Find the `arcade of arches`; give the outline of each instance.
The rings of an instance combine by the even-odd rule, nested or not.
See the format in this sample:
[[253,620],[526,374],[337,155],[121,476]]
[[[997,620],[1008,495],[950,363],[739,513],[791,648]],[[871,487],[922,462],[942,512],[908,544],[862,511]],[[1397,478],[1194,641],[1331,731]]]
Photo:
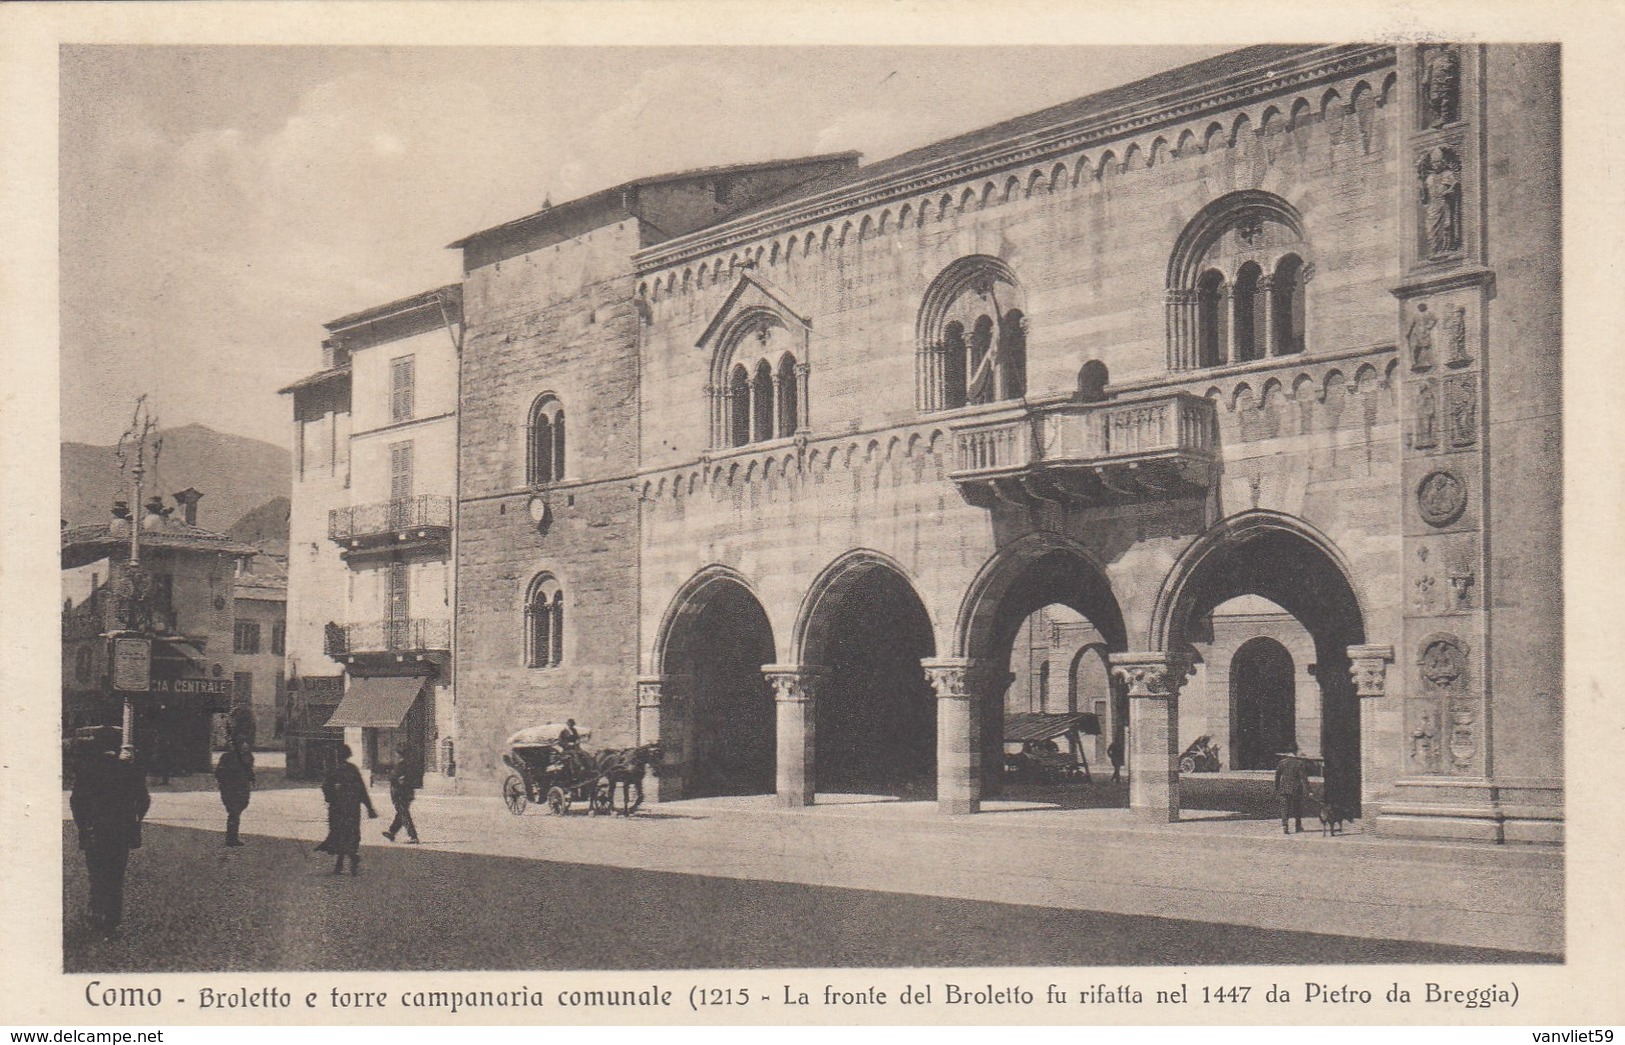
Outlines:
[[809,805],[820,792],[932,797],[945,812],[973,812],[999,788],[1004,756],[1004,716],[1010,712],[1093,712],[1102,728],[1083,753],[1103,764],[1112,738],[1126,741],[1131,806],[1147,818],[1178,818],[1179,755],[1198,734],[1212,738],[1225,769],[1269,770],[1281,751],[1301,750],[1324,759],[1326,796],[1354,812],[1360,807],[1360,708],[1355,676],[1382,672],[1391,653],[1365,644],[1364,616],[1337,552],[1306,532],[1267,519],[1227,525],[1192,543],[1168,577],[1153,625],[1158,652],[1131,652],[1122,612],[1105,572],[1062,543],[1037,540],[1008,550],[986,569],[966,597],[956,644],[970,656],[941,656],[926,605],[902,568],[878,555],[855,553],[826,569],[804,600],[790,645],[801,662],[777,665],[770,617],[742,576],[702,575],[679,595],[664,625],[656,662],[662,671],[643,680],[644,734],[661,736],[669,764],[659,785],[664,798],[775,793],[784,806]]

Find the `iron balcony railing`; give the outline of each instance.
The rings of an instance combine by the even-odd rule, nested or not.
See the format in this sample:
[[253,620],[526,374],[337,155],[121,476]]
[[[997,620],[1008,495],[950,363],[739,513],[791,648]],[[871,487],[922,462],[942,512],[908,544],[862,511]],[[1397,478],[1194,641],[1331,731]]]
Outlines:
[[434,495],[420,495],[413,497],[332,509],[329,513],[328,535],[330,540],[346,543],[388,538],[435,537],[448,534],[452,524],[452,502],[450,496]]
[[429,618],[404,619],[327,625],[324,650],[328,656],[336,657],[373,653],[421,653],[450,651],[451,622],[447,619]]

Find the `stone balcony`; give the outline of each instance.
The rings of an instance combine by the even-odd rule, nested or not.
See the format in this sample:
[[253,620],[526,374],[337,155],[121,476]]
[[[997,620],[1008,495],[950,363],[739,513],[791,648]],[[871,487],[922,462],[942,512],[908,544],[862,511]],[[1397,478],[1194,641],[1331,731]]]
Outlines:
[[998,498],[1022,503],[1036,499],[1076,504],[1153,499],[1199,492],[1208,488],[1216,477],[1218,455],[1217,420],[1213,401],[1187,392],[1147,398],[1086,404],[1072,402],[1006,408],[990,416],[968,418],[954,425],[954,459],[950,476],[969,502],[986,507]]
[[360,622],[345,624],[328,624],[324,638],[324,652],[329,656],[342,661],[371,657],[387,657],[391,659],[422,659],[428,655],[449,653],[451,642],[451,621],[443,618],[411,618],[409,619]]
[[345,548],[346,556],[372,551],[417,548],[449,550],[453,518],[451,497],[437,495],[422,495],[413,497],[333,509],[329,511],[328,538]]

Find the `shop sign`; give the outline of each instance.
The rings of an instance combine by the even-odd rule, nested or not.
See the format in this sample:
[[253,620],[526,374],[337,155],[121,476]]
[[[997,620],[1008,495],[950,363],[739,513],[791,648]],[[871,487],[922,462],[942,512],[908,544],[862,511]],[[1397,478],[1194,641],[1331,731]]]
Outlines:
[[118,691],[131,692],[147,692],[151,683],[151,640],[143,637],[123,637],[113,639],[113,688]]

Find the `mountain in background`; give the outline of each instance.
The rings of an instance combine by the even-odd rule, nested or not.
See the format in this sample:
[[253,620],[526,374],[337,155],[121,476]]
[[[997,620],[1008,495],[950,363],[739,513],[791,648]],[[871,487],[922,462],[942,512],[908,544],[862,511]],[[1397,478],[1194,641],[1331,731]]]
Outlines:
[[257,546],[266,552],[285,557],[288,549],[290,497],[280,496],[251,511],[242,517],[225,532],[234,539]]
[[[218,432],[195,424],[161,431],[162,447],[155,467],[149,467],[143,483],[144,496],[162,495],[167,506],[175,506],[171,495],[192,486],[204,494],[198,506],[197,525],[220,532],[244,526],[272,541],[281,540],[281,552],[286,551],[288,498],[291,490],[291,455],[286,449],[252,438]],[[74,526],[107,521],[113,500],[130,497],[130,479],[121,469],[114,447],[67,442],[61,444],[61,516]]]

